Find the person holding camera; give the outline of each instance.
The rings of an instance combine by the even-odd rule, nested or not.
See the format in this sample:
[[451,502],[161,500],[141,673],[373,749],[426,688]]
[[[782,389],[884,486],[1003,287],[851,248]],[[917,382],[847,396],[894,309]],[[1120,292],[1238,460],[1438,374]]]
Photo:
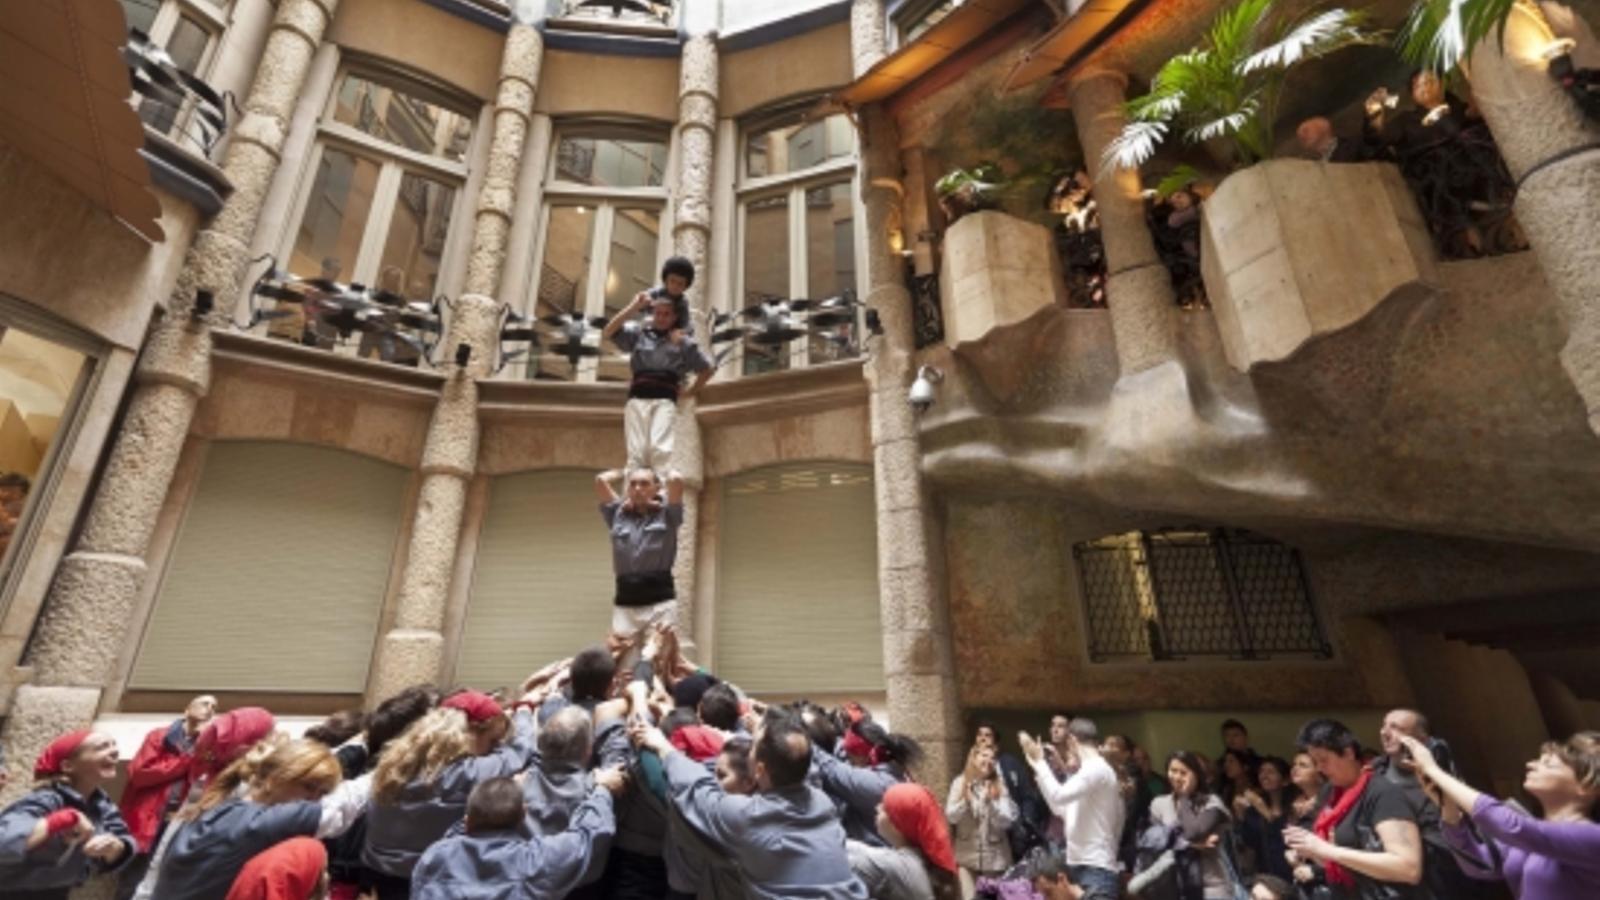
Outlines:
[[951,784],[945,811],[946,817],[954,832],[954,851],[959,870],[962,899],[967,900],[976,894],[976,878],[984,876],[997,876],[1010,867],[1013,861],[1007,831],[1018,815],[1018,809],[997,766],[994,746],[981,740],[971,748],[964,771]]
[[1441,830],[1439,805],[1425,793],[1401,738],[1409,737],[1427,744],[1444,767],[1454,770],[1447,744],[1431,735],[1427,718],[1416,710],[1401,708],[1389,711],[1384,717],[1380,730],[1380,744],[1384,754],[1373,762],[1374,771],[1399,788],[1412,808],[1424,846],[1424,880],[1436,897],[1469,898],[1480,894],[1479,886],[1462,872]]
[[[1478,791],[1453,776],[1428,745],[1408,735],[1400,738],[1414,763],[1415,769],[1440,795],[1445,836],[1476,878],[1507,881],[1517,900],[1554,900],[1600,896],[1600,731],[1579,732],[1564,743],[1546,742],[1538,758],[1528,763],[1523,788],[1540,803],[1544,817],[1537,818]],[[1468,816],[1481,834],[1474,834],[1466,820]]]

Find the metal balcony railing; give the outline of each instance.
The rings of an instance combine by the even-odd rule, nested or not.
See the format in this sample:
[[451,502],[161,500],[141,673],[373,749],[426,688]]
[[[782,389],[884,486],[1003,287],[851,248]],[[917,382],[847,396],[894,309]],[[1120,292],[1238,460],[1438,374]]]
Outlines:
[[203,81],[179,67],[165,50],[140,29],[131,28],[123,52],[124,61],[129,66],[133,92],[140,98],[139,109],[142,118],[153,128],[208,160],[228,125],[224,97]]
[[659,2],[655,0],[565,0],[562,10],[564,16],[572,18],[607,19],[666,25],[671,23],[675,5],[673,2]]

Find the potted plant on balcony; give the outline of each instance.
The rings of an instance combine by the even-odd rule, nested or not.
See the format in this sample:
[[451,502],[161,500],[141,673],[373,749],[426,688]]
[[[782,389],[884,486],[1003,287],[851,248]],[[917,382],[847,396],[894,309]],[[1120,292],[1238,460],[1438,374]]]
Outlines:
[[935,182],[935,190],[939,198],[939,202],[948,222],[953,223],[969,212],[998,208],[1000,204],[1000,194],[1007,185],[998,165],[991,161],[985,161],[969,168],[955,168]]
[[1148,93],[1127,103],[1128,124],[1105,150],[1106,167],[1136,168],[1152,157],[1158,145],[1174,134],[1190,145],[1216,141],[1225,144],[1236,167],[1248,166],[1272,156],[1274,143],[1272,132],[1286,75],[1295,65],[1355,44],[1375,42],[1377,34],[1367,29],[1363,12],[1334,8],[1294,15],[1277,13],[1274,0],[1243,0],[1216,16],[1201,45],[1169,60],[1154,76]]

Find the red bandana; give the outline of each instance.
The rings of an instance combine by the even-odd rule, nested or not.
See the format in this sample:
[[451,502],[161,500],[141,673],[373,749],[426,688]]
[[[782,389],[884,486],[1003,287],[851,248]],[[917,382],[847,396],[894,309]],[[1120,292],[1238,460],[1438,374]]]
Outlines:
[[673,734],[670,739],[673,746],[697,762],[703,762],[716,758],[721,752],[724,742],[722,736],[714,730],[704,726],[693,725],[679,728]]
[[61,775],[61,766],[83,743],[92,733],[88,730],[78,730],[59,736],[49,744],[36,760],[33,772],[35,779]]
[[[1330,797],[1330,804],[1317,815],[1313,828],[1314,833],[1330,843],[1334,841],[1333,833],[1341,822],[1352,810],[1363,794],[1373,776],[1372,768],[1364,768],[1358,780],[1351,786],[1345,789],[1333,788]],[[1328,884],[1349,888],[1355,887],[1354,878],[1340,865],[1331,861],[1322,863]]]
[[863,757],[868,759],[871,765],[877,765],[883,762],[883,752],[853,729],[846,732],[841,745],[843,750],[847,757]]
[[953,874],[957,871],[950,836],[950,830],[943,810],[930,792],[923,786],[909,782],[894,785],[886,791],[881,802],[883,810],[895,828],[920,850],[930,864]]
[[460,710],[466,714],[469,722],[476,724],[504,715],[503,711],[499,704],[490,696],[481,692],[468,690],[452,695],[441,702],[440,707]]
[[218,773],[271,733],[275,727],[275,720],[270,712],[261,707],[242,707],[217,716],[201,732],[196,740],[190,772],[191,781],[206,778]]

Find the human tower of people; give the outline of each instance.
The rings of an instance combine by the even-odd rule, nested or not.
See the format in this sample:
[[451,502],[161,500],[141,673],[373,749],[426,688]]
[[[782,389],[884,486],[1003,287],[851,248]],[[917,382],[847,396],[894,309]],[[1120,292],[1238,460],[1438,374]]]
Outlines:
[[682,297],[695,273],[683,258],[667,262],[661,287],[642,294],[605,329],[632,357],[634,379],[626,412],[628,467],[597,477],[597,499],[612,542],[616,581],[612,630],[606,641],[536,671],[515,691],[406,689],[367,712],[341,712],[293,740],[258,706],[218,713],[214,697],[196,697],[177,720],[148,734],[130,765],[119,803],[106,793],[120,769],[115,739],[88,729],[58,736],[34,762],[35,789],[0,813],[0,897],[56,900],[100,873],[114,873],[119,896],[165,900],[269,900],[375,897],[379,900],[806,898],[1114,900],[1122,895],[1177,900],[1438,900],[1474,896],[1474,881],[1500,881],[1525,900],[1600,898],[1600,732],[1541,747],[1523,786],[1540,815],[1475,790],[1457,778],[1421,714],[1397,709],[1387,717],[1374,755],[1341,723],[1316,719],[1302,728],[1294,761],[1256,755],[1241,722],[1223,723],[1224,755],[1214,763],[1191,751],[1172,752],[1162,773],[1127,736],[1103,736],[1087,717],[1055,716],[1042,741],[1019,733],[1020,756],[1002,752],[995,727],[983,725],[943,804],[915,779],[922,752],[914,740],[888,730],[860,705],[763,704],[688,659],[678,644],[672,580],[683,485],[670,466],[676,404],[705,384],[713,368],[694,341]]

